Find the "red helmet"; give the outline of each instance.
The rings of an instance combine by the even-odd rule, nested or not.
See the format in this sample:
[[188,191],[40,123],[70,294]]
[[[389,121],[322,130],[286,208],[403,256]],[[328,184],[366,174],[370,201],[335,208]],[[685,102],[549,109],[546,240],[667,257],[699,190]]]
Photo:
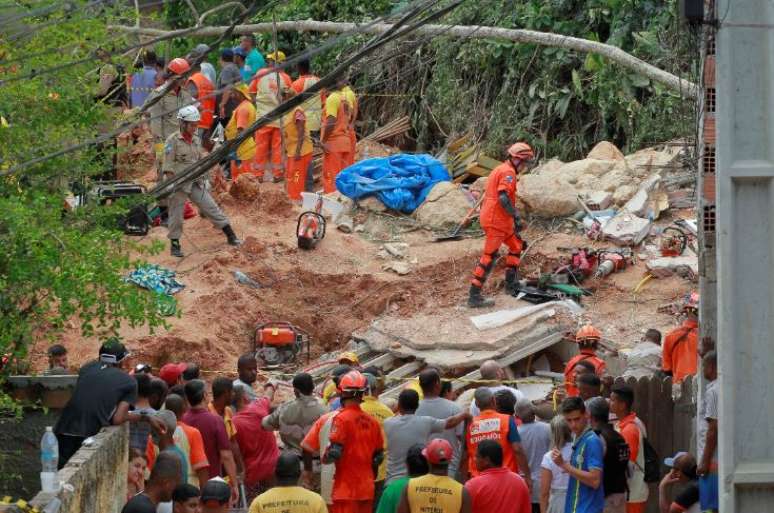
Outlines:
[[526,143],[522,142],[518,142],[509,147],[508,152],[509,157],[520,159],[524,161],[531,161],[534,157],[534,152],[532,148]]
[[362,392],[366,390],[368,384],[367,379],[363,374],[356,370],[352,370],[340,378],[338,387],[340,392],[344,393],[347,392]]
[[190,66],[188,62],[183,58],[178,57],[170,61],[167,66],[167,70],[174,75],[181,75],[185,73],[190,70]]
[[602,337],[601,332],[593,326],[588,324],[579,329],[576,334],[576,342],[580,343],[582,341],[590,340],[595,341],[599,341]]
[[700,294],[694,291],[692,291],[686,295],[683,300],[683,310],[698,310],[700,299]]

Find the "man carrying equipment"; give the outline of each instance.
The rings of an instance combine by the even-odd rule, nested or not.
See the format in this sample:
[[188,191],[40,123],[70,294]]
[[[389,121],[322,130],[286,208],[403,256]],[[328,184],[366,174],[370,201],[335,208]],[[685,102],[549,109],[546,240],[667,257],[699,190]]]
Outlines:
[[[184,257],[179,241],[183,230],[183,213],[185,202],[188,198],[197,206],[201,215],[210,219],[214,226],[223,230],[229,245],[236,246],[241,244],[230,225],[228,219],[209,193],[209,183],[204,175],[191,182],[187,183],[169,197],[169,212],[168,237],[171,242],[171,255],[177,257]],[[191,105],[179,110],[177,117],[180,122],[180,132],[171,135],[166,141],[164,159],[162,170],[164,178],[168,179],[186,169],[203,158],[204,154],[200,141],[195,136],[201,117],[197,108]]]
[[508,149],[509,159],[494,169],[488,179],[480,215],[480,223],[486,235],[483,253],[473,273],[468,302],[469,307],[488,307],[494,305],[494,300],[483,298],[481,294],[483,284],[494,266],[495,258],[501,245],[505,244],[509,250],[506,260],[506,292],[513,294],[518,293],[518,268],[524,243],[518,234],[521,228],[520,218],[516,209],[517,174],[525,170],[534,157],[533,149],[525,142],[517,142]]

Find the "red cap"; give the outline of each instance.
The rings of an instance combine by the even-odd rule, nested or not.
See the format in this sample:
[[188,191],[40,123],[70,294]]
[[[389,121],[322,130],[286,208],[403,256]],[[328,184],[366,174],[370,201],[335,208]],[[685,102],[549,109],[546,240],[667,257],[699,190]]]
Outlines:
[[159,377],[167,383],[170,387],[176,385],[178,380],[183,372],[187,367],[187,363],[168,363],[161,367],[159,373]]
[[430,464],[441,464],[450,462],[453,454],[453,449],[450,443],[444,439],[438,438],[430,441],[422,452],[423,456],[427,459]]

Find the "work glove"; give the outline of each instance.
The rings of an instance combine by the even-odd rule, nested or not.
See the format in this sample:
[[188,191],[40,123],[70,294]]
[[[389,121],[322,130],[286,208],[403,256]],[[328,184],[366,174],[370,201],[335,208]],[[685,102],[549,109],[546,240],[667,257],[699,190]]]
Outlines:
[[514,228],[516,233],[518,233],[522,230],[524,226],[523,226],[521,217],[518,214],[513,217],[514,223]]

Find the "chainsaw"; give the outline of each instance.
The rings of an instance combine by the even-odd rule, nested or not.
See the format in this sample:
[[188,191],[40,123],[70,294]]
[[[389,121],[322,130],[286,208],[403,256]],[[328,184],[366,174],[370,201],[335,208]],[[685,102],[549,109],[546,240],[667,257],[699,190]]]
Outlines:
[[689,240],[689,235],[679,226],[672,225],[664,229],[661,234],[660,243],[660,252],[663,257],[672,257],[681,256],[687,247]]
[[301,329],[287,322],[281,321],[276,321],[260,324],[256,328],[253,350],[257,359],[263,362],[262,368],[276,368],[283,365],[295,363],[306,345],[307,364],[310,360],[310,343],[308,333]]
[[302,195],[304,208],[310,209],[303,212],[298,219],[296,232],[299,249],[309,250],[313,249],[324,237],[326,232],[326,220],[322,212],[328,213],[335,219],[344,209],[343,205],[335,201],[318,194],[303,192]]

